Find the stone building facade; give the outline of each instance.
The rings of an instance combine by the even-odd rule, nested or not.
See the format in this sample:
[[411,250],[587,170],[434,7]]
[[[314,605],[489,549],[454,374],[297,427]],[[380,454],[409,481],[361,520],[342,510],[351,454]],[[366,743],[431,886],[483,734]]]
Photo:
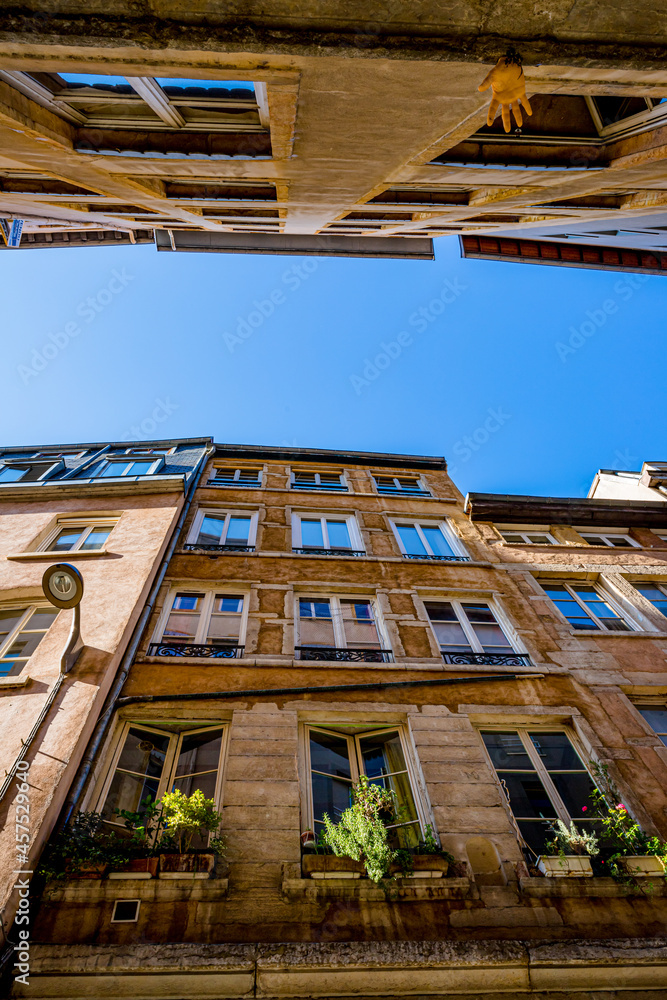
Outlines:
[[[137,804],[144,791],[202,787],[222,809],[228,853],[211,878],[70,882],[43,897],[34,927],[30,987],[15,986],[16,997],[150,997],[515,996],[647,999],[667,995],[667,889],[637,890],[598,873],[589,879],[541,878],[532,863],[545,842],[545,817],[583,821],[596,764],[606,764],[632,813],[647,831],[667,837],[667,626],[653,589],[667,585],[667,507],[621,501],[459,494],[441,458],[217,445],[200,482],[136,655],[75,805],[113,817],[113,807]],[[353,779],[390,773],[401,804],[395,835],[399,843],[413,846],[429,826],[458,862],[446,876],[399,880],[391,896],[364,878],[311,879],[302,857],[301,836],[320,827],[323,811],[341,811]],[[120,903],[130,904],[130,919],[114,919]]]
[[[208,439],[140,444],[112,443],[1,449],[0,454],[0,716],[0,773],[3,777],[0,805],[0,903],[4,931],[11,926],[18,901],[15,869],[32,869],[59,815],[107,695],[122,665],[122,658],[136,628],[142,626],[141,615],[198,468],[207,453]],[[84,594],[81,606],[81,649],[75,664],[62,677],[61,656],[68,640],[73,612],[55,608],[43,597],[42,577],[47,567],[64,562],[74,565],[84,576]],[[16,764],[21,775],[29,764],[29,803],[16,814]],[[29,842],[30,852],[19,865],[16,848]]]

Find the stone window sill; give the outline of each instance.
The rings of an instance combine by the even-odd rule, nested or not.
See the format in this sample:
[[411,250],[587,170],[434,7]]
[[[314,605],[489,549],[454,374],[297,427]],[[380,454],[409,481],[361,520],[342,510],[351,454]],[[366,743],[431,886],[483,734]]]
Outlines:
[[616,631],[586,630],[570,629],[569,634],[576,637],[593,638],[605,638],[616,637],[642,639],[667,640],[667,633],[663,632],[643,631]]
[[49,560],[71,561],[72,559],[91,558],[107,556],[112,554],[107,550],[102,549],[91,551],[57,552],[50,551],[11,553],[6,556],[7,559],[16,561]]
[[31,678],[28,676],[22,677],[16,676],[14,677],[10,676],[0,678],[0,690],[3,690],[15,688],[20,688],[28,686],[31,682]]

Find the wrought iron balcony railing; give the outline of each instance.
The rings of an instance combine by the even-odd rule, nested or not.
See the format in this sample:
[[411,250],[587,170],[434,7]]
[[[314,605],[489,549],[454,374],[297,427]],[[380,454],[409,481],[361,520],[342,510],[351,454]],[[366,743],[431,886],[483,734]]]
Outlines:
[[366,555],[366,552],[362,550],[354,550],[346,548],[328,548],[306,547],[293,548],[292,552],[296,554],[313,555],[321,555],[325,556],[336,555],[361,557]]
[[404,553],[404,558],[416,560],[431,560],[447,562],[460,562],[471,561],[470,556],[445,555],[413,554]]
[[401,488],[375,485],[378,494],[402,496],[432,497],[430,491],[419,488]]
[[317,646],[295,646],[295,654],[298,659],[313,661],[336,661],[359,662],[393,662],[393,655],[391,650],[359,648],[344,648]]
[[226,645],[204,644],[164,641],[149,644],[148,655],[152,656],[173,657],[228,658],[238,658],[243,656],[245,647],[241,645],[230,644]]
[[189,543],[183,545],[184,551],[226,552],[255,552],[255,547],[250,545],[234,544],[213,544]]
[[495,666],[531,666],[532,664],[529,656],[525,654],[519,654],[514,652],[498,654],[492,653],[454,652],[440,651],[445,663],[457,665],[471,664]]

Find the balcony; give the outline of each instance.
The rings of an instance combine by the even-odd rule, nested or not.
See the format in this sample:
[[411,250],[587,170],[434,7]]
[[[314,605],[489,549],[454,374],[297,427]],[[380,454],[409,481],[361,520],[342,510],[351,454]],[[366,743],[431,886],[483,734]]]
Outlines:
[[201,644],[163,641],[156,643],[151,643],[148,648],[148,656],[173,657],[224,658],[238,658],[244,655],[245,645],[228,644],[224,645],[210,644]]
[[461,665],[469,664],[495,666],[533,666],[529,656],[525,654],[519,654],[514,652],[498,654],[493,653],[455,652],[440,651],[444,662],[448,664]]
[[406,559],[419,560],[429,560],[445,562],[471,562],[470,556],[444,555],[414,554],[403,553],[403,557]]
[[194,552],[198,551],[223,553],[228,552],[243,552],[247,553],[251,552],[255,552],[255,547],[250,545],[236,544],[216,544],[194,543],[183,544],[183,551]]
[[366,556],[366,552],[362,550],[354,550],[347,548],[327,548],[305,547],[293,548],[292,551],[295,554],[323,556],[346,556],[361,557]]
[[347,647],[343,648],[319,646],[295,646],[295,657],[300,660],[309,661],[363,662],[380,663],[386,663],[393,662],[393,653],[389,650]]

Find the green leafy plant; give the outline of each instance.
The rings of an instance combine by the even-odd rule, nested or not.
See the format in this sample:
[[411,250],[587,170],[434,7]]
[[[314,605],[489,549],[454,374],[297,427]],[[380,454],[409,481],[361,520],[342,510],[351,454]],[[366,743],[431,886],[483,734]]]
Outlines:
[[132,856],[132,846],[130,840],[107,830],[99,813],[90,811],[78,813],[66,827],[52,838],[40,861],[39,872],[45,879],[57,881],[72,877],[91,865],[103,864],[119,867],[127,863]]
[[456,863],[454,856],[447,851],[442,849],[438,843],[431,825],[427,823],[422,841],[420,841],[415,853],[420,855],[425,854],[437,855],[452,864]]
[[397,861],[397,852],[390,847],[385,823],[380,817],[381,812],[393,816],[395,799],[391,791],[369,782],[367,776],[361,776],[359,781],[352,789],[352,804],[342,815],[337,825],[333,823],[328,814],[324,814],[323,840],[336,856],[347,857],[363,862],[369,878],[378,884],[386,879],[392,862]]
[[210,833],[214,834],[210,841],[210,848],[221,854],[225,846],[220,830],[223,815],[216,811],[214,799],[206,799],[202,791],[198,789],[188,797],[180,789],[163,794],[161,801],[161,821],[163,825],[163,832],[160,837],[159,846],[164,852],[172,846],[180,853],[187,853],[190,849],[195,836],[205,837]]
[[598,840],[594,833],[578,829],[572,820],[569,828],[560,818],[555,825],[551,825],[550,830],[554,838],[546,843],[546,851],[564,857],[568,855],[586,855],[593,856],[599,853]]

